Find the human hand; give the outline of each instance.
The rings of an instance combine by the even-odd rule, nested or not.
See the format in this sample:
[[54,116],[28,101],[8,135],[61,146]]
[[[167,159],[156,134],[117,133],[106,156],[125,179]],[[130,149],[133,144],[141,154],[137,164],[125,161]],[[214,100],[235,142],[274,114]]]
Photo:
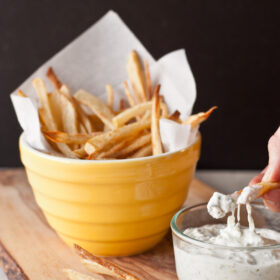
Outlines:
[[[249,185],[256,184],[262,181],[276,182],[280,182],[280,126],[273,136],[269,139],[268,146],[269,159],[268,166],[259,174],[250,181]],[[264,203],[269,209],[275,212],[280,212],[280,188],[269,191],[263,195]]]

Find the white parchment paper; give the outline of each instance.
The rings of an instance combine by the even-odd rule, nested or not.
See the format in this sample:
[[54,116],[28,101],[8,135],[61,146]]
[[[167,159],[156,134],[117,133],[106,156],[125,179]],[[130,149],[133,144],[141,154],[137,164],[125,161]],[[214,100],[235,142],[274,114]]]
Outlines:
[[[109,83],[113,86],[115,93],[115,107],[124,95],[124,91],[122,86],[122,82],[128,79],[125,65],[129,54],[132,50],[136,50],[142,58],[148,59],[150,66],[152,85],[161,84],[161,89],[160,93],[164,96],[166,102],[171,113],[176,110],[180,111],[183,120],[190,115],[194,103],[196,98],[196,88],[194,79],[188,63],[186,55],[183,49],[172,52],[168,54],[156,61],[115,12],[109,11],[107,14],[77,38],[44,64],[36,71],[19,87],[30,98],[25,98],[18,96],[16,92],[11,94],[11,98],[20,124],[25,133],[25,138],[29,145],[37,149],[45,151],[50,151],[50,147],[42,135],[40,129],[40,124],[37,110],[39,106],[35,91],[32,86],[31,82],[34,77],[44,77],[48,67],[52,66],[59,77],[59,79],[69,86],[73,93],[82,88],[88,91],[106,101],[105,85]],[[162,141],[166,152],[184,148],[192,143],[194,132],[191,133],[190,128],[185,125],[181,125],[169,120],[161,120],[160,125]],[[45,78],[47,89],[51,91],[53,89]]]

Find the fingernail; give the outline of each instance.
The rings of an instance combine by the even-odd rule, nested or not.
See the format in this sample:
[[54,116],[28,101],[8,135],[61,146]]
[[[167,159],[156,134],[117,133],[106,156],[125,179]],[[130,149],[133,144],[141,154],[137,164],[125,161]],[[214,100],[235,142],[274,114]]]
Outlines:
[[273,174],[273,169],[269,167],[268,168],[263,177],[262,181],[266,181],[269,182]]

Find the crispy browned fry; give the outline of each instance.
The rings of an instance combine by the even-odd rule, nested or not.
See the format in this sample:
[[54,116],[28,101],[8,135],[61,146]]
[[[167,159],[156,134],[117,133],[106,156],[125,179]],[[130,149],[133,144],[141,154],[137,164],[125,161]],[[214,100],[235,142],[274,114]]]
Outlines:
[[114,157],[115,154],[118,154],[119,151],[127,145],[128,141],[129,140],[125,139],[117,143],[106,151],[102,152],[95,157],[94,158],[99,160],[100,159],[110,158]]
[[[74,103],[78,113],[78,117],[80,125],[82,125],[85,129],[87,133],[90,133],[95,131],[95,130],[91,122],[90,118],[84,111],[81,104],[74,98],[72,98],[72,99]],[[79,130],[80,132],[84,132],[80,129]],[[81,126],[80,127],[81,129]]]
[[111,110],[113,110],[114,102],[114,93],[113,89],[111,85],[107,84],[106,87],[106,89],[108,97],[108,105]]
[[147,95],[144,75],[140,59],[136,51],[134,49],[129,56],[127,64],[127,70],[130,82],[132,86],[136,99],[138,103],[145,101],[147,101]]
[[54,143],[56,148],[65,156],[71,158],[77,158],[76,154],[74,153],[73,152],[67,144],[63,143]]
[[27,97],[26,94],[24,94],[19,88],[17,92],[18,96],[24,97]]
[[208,119],[213,111],[218,108],[217,106],[213,106],[206,112],[200,112],[200,113],[189,116],[183,123],[184,124],[190,124],[192,128],[193,128],[199,125],[203,122]]
[[[47,91],[45,87],[44,83],[42,79],[37,78],[32,81],[32,83],[34,87],[37,92],[41,106],[42,106],[39,111],[40,120],[42,120],[43,126],[45,128],[48,130],[57,130],[58,125],[57,124],[52,111]],[[75,155],[67,145],[63,143],[56,143],[57,148],[66,156],[72,158],[76,158],[76,156]]]
[[[69,91],[69,95],[60,90],[60,91],[57,90],[48,95],[53,115],[57,125],[57,130],[61,131],[61,130],[71,134],[74,134],[79,133],[80,129],[79,131],[80,126],[78,122],[78,117],[77,107]],[[60,88],[63,89],[64,85]]]
[[[58,131],[44,131],[43,133],[45,137],[49,139],[51,141],[57,143],[76,144],[82,144],[86,143],[89,139],[93,137],[93,135],[91,134],[69,134],[64,132]],[[99,134],[103,132],[101,132],[100,133],[96,133],[97,136]]]
[[[52,146],[57,149],[65,156],[71,158],[78,158],[78,157],[70,148],[67,144],[63,143],[55,143],[53,142],[49,144],[53,144],[56,146]],[[43,110],[42,112],[44,112]],[[43,113],[42,115],[44,115]]]
[[66,157],[73,158],[77,158],[77,157],[69,147],[67,144],[61,143],[56,143],[56,144],[58,148]]
[[[146,112],[151,110],[152,108],[152,101],[148,101],[136,105],[125,110],[116,115],[112,120],[113,123],[116,128],[120,127],[124,125],[130,120],[134,118],[136,118]],[[161,115],[164,119],[168,117],[168,110],[166,105],[163,101],[161,102],[160,103]]]
[[88,157],[88,155],[85,150],[84,148],[84,144],[81,148],[73,150],[73,152],[77,158],[84,159]]
[[169,116],[168,115],[168,119],[169,119],[176,122],[181,123],[180,118],[180,112],[177,110],[173,112],[174,113]]
[[49,67],[47,71],[46,75],[50,81],[53,85],[54,88],[58,90],[61,88],[62,84],[57,77],[55,73],[52,68],[53,67]]
[[118,279],[129,280],[139,280],[139,278],[133,275],[119,266],[109,261],[104,258],[98,257],[91,254],[79,246],[75,244],[74,247],[76,251],[82,259],[82,263],[90,270],[98,274],[109,275]]
[[142,157],[151,156],[153,152],[152,145],[150,144],[147,145],[141,148],[131,156],[129,157],[131,158],[135,158]]
[[57,130],[61,130],[63,129],[62,122],[62,108],[61,95],[59,91],[55,90],[55,91],[49,94],[48,93],[48,97],[52,113],[56,123],[57,129]]
[[67,97],[71,99],[72,99],[71,92],[69,88],[64,84],[60,87],[59,91]]
[[88,275],[86,275],[71,269],[63,269],[63,271],[67,277],[68,279],[73,280],[98,280],[98,279]]
[[51,107],[49,100],[47,91],[44,83],[42,79],[38,78],[37,78],[32,81],[33,86],[35,89],[38,95],[39,100],[44,112],[44,122],[46,126],[49,130],[57,130],[57,126],[52,112]]
[[151,79],[149,67],[149,64],[147,60],[145,60],[144,64],[145,74],[147,89],[147,94],[148,100],[151,100],[152,98],[152,88]]
[[146,145],[151,143],[151,134],[149,133],[147,134],[145,134],[135,139],[129,144],[127,145],[117,153],[118,158],[119,157],[127,155],[141,148]]
[[85,148],[86,152],[90,155],[95,153],[103,149],[106,145],[110,144],[112,145],[118,141],[127,137],[131,137],[141,131],[150,127],[151,122],[149,118],[145,119],[143,117],[143,120],[130,124],[127,125],[105,133],[101,135],[96,136],[92,138],[86,143]]
[[78,101],[91,109],[103,122],[106,125],[110,128],[113,129],[114,127],[112,123],[112,119],[114,116],[109,107],[102,101],[98,98],[87,92],[83,90],[79,90],[74,96]]
[[76,134],[79,132],[78,129],[78,113],[75,106],[74,102],[71,99],[66,96],[62,94],[61,97],[61,103],[62,119],[62,123],[63,131],[68,133],[71,134]]
[[79,133],[83,134],[87,134],[87,131],[84,125],[80,122],[78,124],[78,129]]
[[124,99],[120,99],[120,103],[119,107],[120,111],[123,111],[125,108],[125,100]]
[[125,91],[129,105],[132,107],[136,105],[136,103],[129,88],[129,86],[127,82],[128,81],[124,81],[123,83],[125,90]]
[[[41,131],[44,132],[42,131],[47,131],[48,129],[48,128],[46,124],[46,115],[45,111],[43,107],[39,107],[41,108],[38,108],[38,113],[41,126]],[[51,146],[54,150],[59,152],[60,151],[55,143],[48,141]]]
[[55,127],[54,126],[49,124],[48,122],[49,122],[46,110],[44,109],[46,108],[40,107],[38,110],[41,126],[41,130],[48,131],[46,130],[51,130],[51,127]]
[[99,117],[94,114],[87,114],[88,117],[91,122],[92,125],[94,129],[94,131],[104,131],[104,127],[105,127],[104,123],[101,121]]
[[144,113],[148,110],[151,110],[152,104],[151,100],[150,102],[145,102],[135,105],[137,106],[131,107],[129,108],[115,116],[112,120],[113,123],[115,127],[120,127],[122,126],[130,120]]
[[45,115],[44,108],[40,107],[39,109],[38,107],[38,113],[41,126],[41,130],[43,131],[47,131],[48,129],[45,123]]
[[[88,131],[88,130],[84,131],[85,124],[89,123],[91,125],[90,121],[79,123],[80,119],[84,121],[84,115],[81,115],[83,112],[78,103],[72,97],[69,90],[69,95],[57,90],[48,95],[51,106],[52,111],[57,124],[58,131],[64,131],[70,133],[88,132],[92,132],[92,130]],[[65,87],[63,85],[61,88]]]
[[159,94],[160,86],[158,85],[155,90],[152,103],[152,112],[151,125],[152,141],[153,155],[156,155],[164,153],[163,152],[160,134],[159,122],[160,116],[160,99]]

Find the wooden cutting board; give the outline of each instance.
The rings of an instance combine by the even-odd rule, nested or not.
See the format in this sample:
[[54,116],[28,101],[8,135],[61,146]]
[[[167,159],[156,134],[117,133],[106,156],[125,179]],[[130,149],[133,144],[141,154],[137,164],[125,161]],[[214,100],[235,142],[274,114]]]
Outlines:
[[[36,204],[24,171],[21,167],[20,169],[7,169],[0,172],[0,266],[7,274],[10,280],[30,279],[33,280],[54,280],[67,279],[61,270],[64,268],[70,268],[85,273],[90,274],[80,263],[79,257],[75,254],[71,248],[64,244],[56,234],[49,226],[41,211]],[[109,259],[125,268],[143,280],[169,280],[177,279],[175,269],[171,235],[170,232],[161,243],[153,249],[138,256],[117,258],[109,258]],[[197,180],[193,179],[189,195],[185,205],[189,205],[208,200],[213,191],[210,187]],[[97,276],[96,279],[111,279],[113,278]]]

